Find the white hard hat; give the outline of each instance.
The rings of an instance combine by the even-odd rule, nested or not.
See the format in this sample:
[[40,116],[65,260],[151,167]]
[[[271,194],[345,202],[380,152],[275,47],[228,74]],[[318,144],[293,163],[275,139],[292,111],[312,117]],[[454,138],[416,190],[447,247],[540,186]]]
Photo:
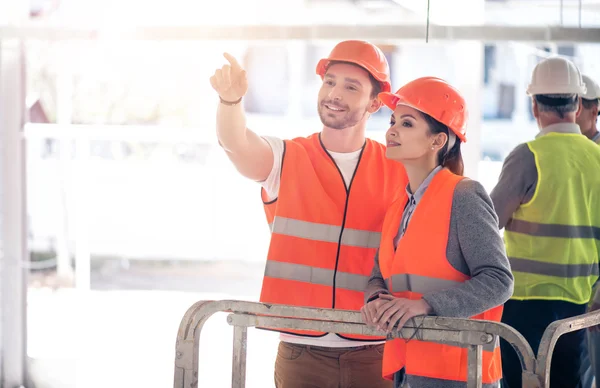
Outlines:
[[581,73],[574,63],[562,57],[552,57],[543,60],[537,64],[533,71],[531,82],[527,90],[527,94],[531,95],[546,94],[577,94],[582,95],[586,93],[586,87],[582,79]]
[[586,86],[587,90],[586,93],[581,94],[581,97],[585,99],[592,100],[600,98],[600,86],[593,80],[588,76],[584,75],[582,75],[582,77],[583,81]]

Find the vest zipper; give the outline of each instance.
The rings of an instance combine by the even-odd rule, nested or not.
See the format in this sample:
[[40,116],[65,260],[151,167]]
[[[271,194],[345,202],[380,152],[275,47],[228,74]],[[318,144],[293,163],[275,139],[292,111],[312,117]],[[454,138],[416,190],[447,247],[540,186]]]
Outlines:
[[346,198],[343,217],[339,236],[333,277],[332,308],[335,308],[336,292],[336,280],[340,254],[341,248],[341,243],[346,221],[350,192],[353,182],[359,167],[366,144],[366,139],[362,148],[354,171],[350,182],[347,187],[345,182],[344,177],[332,156],[329,153],[322,142],[321,138],[321,134],[319,134],[319,140],[322,147],[324,151],[327,155],[332,161],[338,172],[342,181],[343,186],[346,192]]

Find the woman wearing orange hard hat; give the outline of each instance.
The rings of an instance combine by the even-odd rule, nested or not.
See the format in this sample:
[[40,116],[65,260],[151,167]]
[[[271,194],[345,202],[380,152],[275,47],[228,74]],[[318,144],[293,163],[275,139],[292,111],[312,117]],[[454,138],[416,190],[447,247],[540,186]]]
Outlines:
[[[400,328],[410,319],[420,316],[431,315],[500,321],[503,303],[512,296],[513,278],[498,227],[498,220],[491,201],[482,185],[463,176],[461,144],[466,141],[466,126],[468,115],[465,100],[457,90],[442,79],[425,76],[408,83],[394,93],[384,92],[379,95],[380,100],[393,111],[386,137],[387,144],[386,157],[402,164],[407,171],[409,182],[405,190],[387,211],[383,225],[380,245],[365,297],[366,303],[361,311],[367,324],[389,332],[396,327]],[[395,381],[395,386],[428,387],[465,387],[467,379],[467,349],[413,339],[408,341],[396,339],[387,342],[384,349],[383,377]],[[482,379],[485,386],[498,386],[502,376],[499,344],[491,343],[483,347]]]

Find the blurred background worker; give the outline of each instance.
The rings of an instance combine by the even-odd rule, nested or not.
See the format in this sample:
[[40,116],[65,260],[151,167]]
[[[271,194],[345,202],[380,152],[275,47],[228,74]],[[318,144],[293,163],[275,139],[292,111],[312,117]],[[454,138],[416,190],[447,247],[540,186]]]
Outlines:
[[581,113],[577,118],[577,123],[580,127],[583,134],[596,143],[600,145],[600,132],[597,128],[597,123],[599,112],[600,86],[593,79],[585,75],[581,75],[586,86],[586,93],[581,94],[582,102],[582,109]]
[[[600,86],[589,76],[582,74],[582,78],[586,87],[586,93],[581,94],[582,102],[582,112],[577,118],[577,123],[580,127],[583,134],[591,140],[600,145],[600,133],[597,128],[597,121],[599,113]],[[599,381],[598,374],[600,370],[600,333],[600,328],[596,326],[588,329],[585,342],[586,348],[582,356],[582,380],[581,387],[586,388],[592,388],[594,380]],[[598,293],[598,281],[593,289],[595,296],[590,304],[590,311],[595,311],[600,309],[600,296]]]
[[[506,159],[497,185],[490,194],[500,221],[500,228],[505,227],[505,243],[515,280],[514,295],[505,305],[502,321],[520,332],[537,352],[543,332],[551,322],[585,313],[592,293],[592,287],[598,278],[599,249],[597,231],[600,225],[600,148],[582,135],[576,120],[582,109],[580,96],[587,92],[578,68],[571,62],[561,57],[553,57],[542,61],[535,67],[527,92],[532,97],[532,106],[540,131],[534,140],[518,146]],[[582,329],[562,336],[557,343],[552,359],[551,387],[576,387],[580,380],[580,356],[582,352],[585,334]],[[502,341],[502,355],[504,383],[511,388],[521,387],[521,367],[517,355],[507,342]]]
[[[217,133],[220,143],[239,172],[246,177],[261,183],[264,208],[272,233],[263,282],[260,302],[308,307],[359,310],[363,304],[363,294],[371,271],[385,212],[396,196],[406,186],[407,178],[403,166],[386,158],[384,145],[365,138],[366,121],[382,106],[377,93],[391,89],[388,63],[380,49],[366,41],[344,41],[335,46],[329,56],[319,61],[316,71],[323,81],[318,96],[318,111],[323,127],[320,133],[285,141],[272,137],[262,138],[247,128],[244,110],[240,103],[248,88],[245,72],[233,57],[227,55],[230,64],[217,71],[210,81],[221,100],[217,114]],[[391,383],[381,377],[384,338],[355,335],[292,330],[282,333],[275,368],[275,383],[278,388],[307,387],[349,387],[364,388],[391,387]]]

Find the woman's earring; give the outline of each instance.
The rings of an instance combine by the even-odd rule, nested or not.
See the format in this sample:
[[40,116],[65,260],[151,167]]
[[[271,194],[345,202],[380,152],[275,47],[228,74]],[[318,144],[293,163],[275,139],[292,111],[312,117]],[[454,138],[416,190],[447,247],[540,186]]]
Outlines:
[[431,150],[434,150],[436,148],[433,146],[432,145]]

